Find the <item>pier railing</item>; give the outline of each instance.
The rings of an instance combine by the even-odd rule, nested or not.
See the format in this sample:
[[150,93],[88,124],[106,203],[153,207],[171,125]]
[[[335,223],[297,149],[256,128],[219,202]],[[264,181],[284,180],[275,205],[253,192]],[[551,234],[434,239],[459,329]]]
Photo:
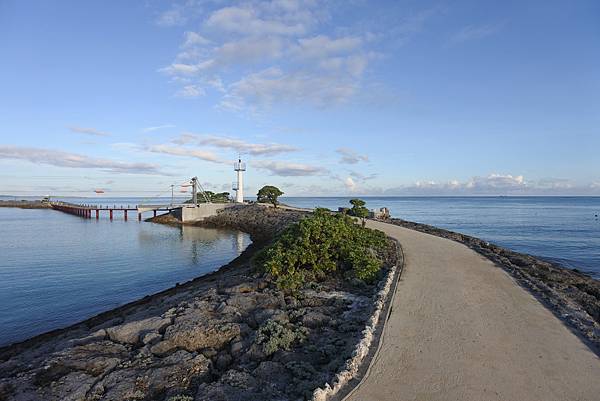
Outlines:
[[119,212],[123,212],[123,217],[126,222],[128,219],[128,212],[137,212],[138,221],[142,221],[142,212],[152,211],[155,218],[158,211],[168,211],[181,206],[177,205],[137,205],[133,206],[129,205],[116,205],[111,206],[105,205],[81,204],[77,204],[66,202],[51,202],[50,204],[53,209],[85,218],[91,219],[93,214],[95,213],[95,218],[98,220],[100,216],[100,212],[104,211],[108,212],[110,220],[113,220],[115,211]]

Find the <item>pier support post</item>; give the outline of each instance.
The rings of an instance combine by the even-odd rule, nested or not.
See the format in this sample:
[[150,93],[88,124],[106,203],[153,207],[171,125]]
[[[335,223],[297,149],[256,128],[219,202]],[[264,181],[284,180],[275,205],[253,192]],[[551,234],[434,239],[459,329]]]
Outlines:
[[96,220],[100,219],[99,218],[99,211],[100,210],[96,209]]
[[112,222],[113,219],[113,209],[110,209],[109,212],[109,217]]
[[124,213],[124,221],[127,221],[127,211],[125,208]]
[[138,221],[141,221],[142,219],[142,213],[138,213]]

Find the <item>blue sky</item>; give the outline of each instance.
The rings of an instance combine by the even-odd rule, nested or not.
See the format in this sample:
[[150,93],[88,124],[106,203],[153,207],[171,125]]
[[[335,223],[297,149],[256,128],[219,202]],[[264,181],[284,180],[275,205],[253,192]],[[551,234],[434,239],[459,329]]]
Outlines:
[[247,190],[251,193],[264,184],[275,184],[289,195],[580,195],[600,193],[600,3],[596,1],[321,1],[317,0],[134,2],[110,1],[0,1],[0,194],[94,195],[94,188],[105,189],[105,196],[158,194],[196,174],[209,190],[229,190],[234,177],[231,164],[239,152],[248,163]]

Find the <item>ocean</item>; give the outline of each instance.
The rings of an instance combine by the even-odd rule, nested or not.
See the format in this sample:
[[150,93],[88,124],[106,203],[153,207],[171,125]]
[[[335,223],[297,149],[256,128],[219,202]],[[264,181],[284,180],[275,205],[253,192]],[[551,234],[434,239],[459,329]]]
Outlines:
[[[368,209],[389,208],[392,216],[406,220],[427,224],[477,237],[512,250],[537,256],[544,259],[556,262],[565,267],[578,269],[600,280],[600,197],[362,197],[367,203]],[[324,207],[334,210],[341,206],[349,206],[350,197],[289,197],[280,199],[283,203],[304,208]]]
[[115,212],[115,221],[108,221],[106,211],[100,220],[89,220],[52,210],[32,209],[0,208],[0,347],[50,330],[64,327],[103,312],[213,271],[237,257],[251,242],[249,235],[238,231],[195,227],[174,227],[138,221],[133,215],[126,223],[119,212]]
[[[105,211],[98,222],[50,210],[26,210],[0,207],[0,346],[68,325],[212,271],[234,259],[251,243],[249,235],[236,231],[189,227],[179,228],[137,221],[134,215],[125,223],[120,212],[115,212],[115,220],[110,222]],[[600,280],[600,197],[364,197],[369,208],[389,207],[393,217],[432,225],[478,237],[516,251],[527,253],[556,262],[566,267],[579,269]],[[283,197],[281,202],[298,207],[325,207],[333,210],[349,204],[349,197]],[[115,198],[99,197],[95,198],[65,198],[60,200],[101,205],[134,205],[144,203],[169,203],[171,199]]]

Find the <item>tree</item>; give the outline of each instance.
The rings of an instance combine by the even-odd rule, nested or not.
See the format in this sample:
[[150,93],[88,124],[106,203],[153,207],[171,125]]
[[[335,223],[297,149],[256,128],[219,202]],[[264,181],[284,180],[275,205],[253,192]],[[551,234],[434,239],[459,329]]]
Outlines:
[[277,207],[278,201],[278,197],[284,194],[280,189],[274,186],[268,186],[264,186],[258,191],[257,196],[257,201],[260,203],[270,203]]
[[[202,194],[198,193],[198,203],[206,203],[206,199],[207,197],[209,201],[215,203],[228,203],[230,195],[229,192],[214,193],[214,192],[208,190],[204,192],[205,198]],[[183,202],[187,204],[193,203],[191,199]]]
[[369,212],[367,208],[365,206],[366,202],[360,199],[351,199],[349,204],[352,204],[352,208],[349,210],[349,214],[356,217],[361,218],[362,221],[362,225],[365,226],[365,218],[368,217]]
[[218,193],[212,194],[211,198],[210,198],[212,202],[219,203],[225,203],[229,202],[230,194],[229,192],[220,192],[222,193]]

